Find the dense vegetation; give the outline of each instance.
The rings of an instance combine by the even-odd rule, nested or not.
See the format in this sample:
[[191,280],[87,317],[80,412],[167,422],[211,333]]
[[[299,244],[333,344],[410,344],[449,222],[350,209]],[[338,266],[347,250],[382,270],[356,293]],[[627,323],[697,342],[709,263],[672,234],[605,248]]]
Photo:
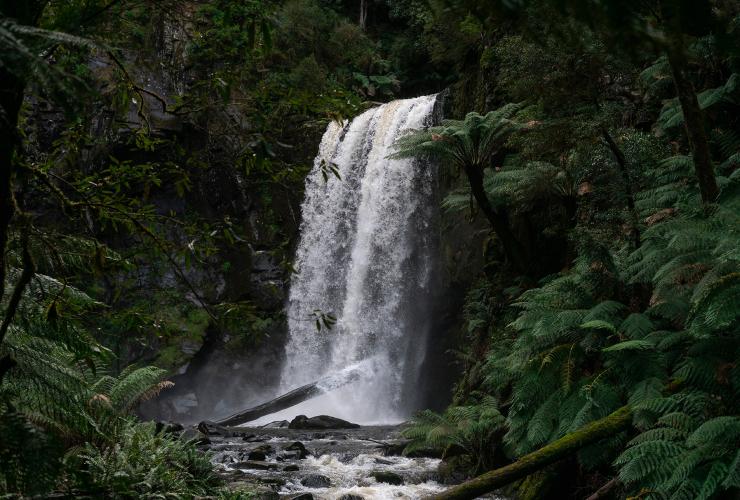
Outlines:
[[[527,499],[593,494],[642,498],[732,498],[738,492],[740,378],[739,359],[737,41],[738,4],[657,2],[653,9],[609,2],[573,2],[560,11],[556,2],[523,2],[513,12],[482,12],[479,81],[495,88],[493,95],[483,94],[496,109],[483,116],[473,113],[399,140],[397,156],[430,156],[464,173],[466,186],[444,200],[448,211],[468,210],[471,196],[497,236],[486,273],[470,291],[465,305],[467,345],[465,377],[458,383],[456,403],[442,415],[422,413],[407,433],[416,446],[439,446],[476,474],[535,452],[549,443],[565,447],[588,423],[623,419],[608,438],[581,444],[576,454],[543,464],[518,490]],[[513,25],[486,31],[504,15]],[[443,498],[466,498],[465,484]],[[484,476],[492,488],[496,473]]]
[[[231,348],[244,353],[260,344],[283,319],[279,300],[259,289],[242,290],[256,251],[266,252],[288,276],[302,184],[326,122],[354,115],[375,102],[448,89],[448,121],[400,139],[395,155],[431,157],[439,161],[452,188],[442,204],[448,219],[486,228],[463,244],[483,249],[475,283],[468,284],[457,341],[463,370],[450,407],[444,413],[421,412],[406,432],[413,448],[441,447],[452,475],[466,477],[521,463],[544,449],[577,449],[512,477],[522,498],[731,498],[740,492],[740,178],[739,3],[731,0],[684,1],[530,0],[492,2],[397,0],[351,2],[308,0],[230,2],[225,0],[0,1],[0,492],[20,496],[62,494],[121,498],[249,495],[226,491],[204,455],[166,426],[140,422],[135,415],[139,403],[172,386],[166,379],[187,361],[180,344],[201,341],[215,329],[236,338]],[[606,422],[611,435],[576,441],[579,431]],[[449,497],[466,498],[464,484]]]

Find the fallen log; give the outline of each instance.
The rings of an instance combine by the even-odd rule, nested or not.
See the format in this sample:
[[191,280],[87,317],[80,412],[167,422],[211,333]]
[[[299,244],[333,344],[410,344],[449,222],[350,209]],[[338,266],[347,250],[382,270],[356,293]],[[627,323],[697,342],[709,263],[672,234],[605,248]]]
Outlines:
[[506,466],[483,474],[475,478],[435,495],[426,498],[429,500],[454,500],[473,499],[525,477],[545,467],[562,459],[584,447],[616,434],[625,430],[631,425],[632,413],[628,406],[624,406],[604,418],[590,423],[582,428],[555,441],[536,451],[522,457],[515,462]]
[[368,375],[368,367],[372,366],[372,359],[368,359],[331,374],[319,380],[300,387],[269,401],[254,407],[238,412],[220,420],[213,422],[206,421],[205,424],[221,426],[237,426],[294,406],[300,403],[337,389]]
[[325,393],[325,390],[319,386],[319,382],[314,382],[295,389],[272,400],[259,405],[233,414],[223,419],[213,422],[217,425],[224,426],[233,426],[240,425],[294,406],[302,402]]

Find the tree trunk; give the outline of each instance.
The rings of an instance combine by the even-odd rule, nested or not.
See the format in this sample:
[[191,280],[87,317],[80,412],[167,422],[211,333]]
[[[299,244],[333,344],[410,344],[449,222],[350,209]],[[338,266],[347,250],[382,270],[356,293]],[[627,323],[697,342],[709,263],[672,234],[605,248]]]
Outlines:
[[16,150],[20,141],[17,131],[18,115],[23,97],[24,83],[6,70],[0,68],[0,299],[5,291],[6,273],[5,251],[9,233],[10,222],[14,214],[14,205],[12,183],[14,168],[13,162]]
[[473,165],[465,165],[464,169],[470,185],[471,191],[478,205],[490,223],[494,231],[501,241],[505,253],[508,259],[513,263],[517,270],[525,274],[531,271],[530,264],[526,250],[519,240],[517,239],[512,230],[507,216],[492,207],[485,191],[483,183],[483,170]]
[[360,6],[359,25],[362,31],[365,31],[366,28],[367,18],[368,0],[360,0]]
[[632,220],[631,237],[634,249],[640,248],[641,243],[641,237],[638,225],[638,215],[635,207],[633,183],[628,169],[626,157],[612,137],[606,129],[602,129],[602,135],[610,149],[615,157],[621,173],[627,198],[627,205]]
[[584,447],[624,431],[631,425],[632,414],[629,406],[624,406],[604,418],[590,423],[581,429],[565,436],[551,443],[536,451],[522,457],[515,462],[499,469],[494,470],[428,498],[430,500],[452,500],[473,499],[484,494],[495,490],[527,476],[574,453]]
[[[14,162],[16,151],[20,143],[20,136],[17,129],[19,112],[22,104],[26,82],[17,75],[4,68],[0,68],[0,301],[5,292],[6,270],[5,252],[9,233],[10,222],[14,214],[15,204],[13,198],[13,188]],[[29,0],[21,2],[10,0],[0,0],[0,15],[15,20],[21,24],[36,25],[47,1]]]
[[691,150],[696,174],[699,184],[702,200],[706,204],[715,202],[719,193],[712,162],[710,148],[703,117],[694,88],[686,74],[687,68],[687,62],[680,43],[669,49],[667,55],[674,83],[683,114],[685,127]]
[[[17,128],[19,112],[22,104],[26,81],[4,68],[0,68],[0,302],[4,298],[7,275],[6,248],[10,231],[10,224],[15,212],[15,201],[13,195],[13,181],[15,170],[14,162],[17,149],[21,142]],[[14,19],[23,24],[36,24],[46,2],[26,1],[28,2],[0,1],[0,15]],[[33,267],[29,269],[24,268],[20,279],[9,302],[0,331],[0,344],[3,339],[13,317],[22,292],[33,273]],[[16,362],[9,354],[0,359],[0,383],[9,370],[15,366]],[[26,242],[24,249],[24,263],[31,262]]]

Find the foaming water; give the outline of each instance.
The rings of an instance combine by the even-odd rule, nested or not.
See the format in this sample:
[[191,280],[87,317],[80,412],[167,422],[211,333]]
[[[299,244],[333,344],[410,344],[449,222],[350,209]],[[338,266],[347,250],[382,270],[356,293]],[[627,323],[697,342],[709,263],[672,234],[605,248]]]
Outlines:
[[[286,348],[286,360],[281,379],[281,390],[287,391],[364,362],[354,381],[330,393],[269,418],[291,418],[297,414],[329,414],[362,423],[401,421],[415,408],[411,397],[424,357],[430,318],[433,260],[436,253],[435,221],[436,193],[436,171],[432,166],[411,160],[388,160],[393,144],[401,134],[431,124],[436,96],[395,101],[367,111],[348,123],[331,123],[324,134],[313,168],[306,181],[306,194],[302,209],[301,239],[297,250],[295,265],[298,271],[291,282],[288,310],[290,336]],[[313,314],[317,311],[335,315],[338,323],[331,329],[316,330]],[[340,174],[338,179],[330,171],[328,165],[333,165]]]
[[[306,469],[314,469],[330,479],[332,486],[325,488],[307,488],[297,480],[288,480],[280,493],[286,494],[311,493],[316,497],[328,500],[339,499],[345,495],[352,494],[365,498],[378,500],[393,499],[416,499],[441,492],[445,489],[440,483],[427,477],[439,466],[440,460],[427,458],[417,459],[398,457],[379,457],[373,454],[361,454],[345,462],[332,453],[317,457],[308,457],[303,463]],[[407,478],[411,482],[401,485],[393,485],[376,481],[371,475],[375,471],[386,469]],[[379,459],[383,465],[379,466]]]
[[[284,498],[293,498],[309,493],[317,500],[338,500],[350,494],[365,500],[382,500],[386,499],[417,500],[436,494],[447,488],[444,473],[439,470],[442,461],[436,458],[399,456],[394,454],[405,441],[400,434],[402,428],[391,426],[380,426],[343,430],[300,430],[280,428],[243,427],[239,435],[229,436],[212,435],[208,445],[215,468],[228,483],[255,485],[261,491],[269,490]],[[286,450],[295,450],[296,441],[303,443],[308,456],[301,458]],[[257,449],[265,454],[265,459],[258,461],[246,460],[250,453]],[[384,483],[376,479],[392,472],[395,484]],[[479,498],[505,500],[490,493]]]

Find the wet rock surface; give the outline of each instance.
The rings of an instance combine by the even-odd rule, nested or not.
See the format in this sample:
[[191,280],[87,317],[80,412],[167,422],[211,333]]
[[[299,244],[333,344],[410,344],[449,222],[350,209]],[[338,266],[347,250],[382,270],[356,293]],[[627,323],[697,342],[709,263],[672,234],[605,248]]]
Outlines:
[[400,485],[404,483],[403,478],[399,475],[393,472],[389,471],[374,471],[370,476],[380,483],[385,483],[395,485]]
[[342,419],[325,415],[321,415],[310,418],[304,415],[299,415],[290,422],[289,427],[291,429],[312,429],[316,430],[327,429],[351,429],[360,427],[358,424],[352,423]]
[[312,474],[301,479],[301,484],[309,488],[329,488],[331,485],[331,480],[327,477],[323,475],[319,474]]

